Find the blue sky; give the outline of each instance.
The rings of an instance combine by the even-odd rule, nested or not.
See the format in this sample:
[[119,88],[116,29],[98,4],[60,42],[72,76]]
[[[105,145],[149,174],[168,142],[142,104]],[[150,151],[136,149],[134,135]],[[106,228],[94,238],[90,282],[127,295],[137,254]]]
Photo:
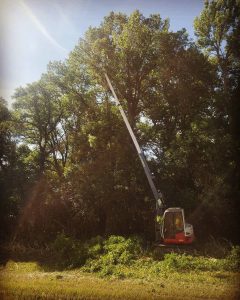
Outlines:
[[175,31],[185,27],[192,38],[194,38],[193,25],[193,20],[203,10],[204,0],[0,0],[0,37],[1,41],[0,48],[0,96],[4,97],[11,104],[11,96],[16,88],[39,79],[42,73],[46,71],[46,67],[49,61],[60,60],[64,60],[77,43],[79,38],[82,37],[89,26],[98,26],[102,21],[104,16],[108,15],[110,11],[121,12],[129,14],[138,8],[144,16],[148,16],[152,13],[159,13],[162,18],[170,17],[170,28]]

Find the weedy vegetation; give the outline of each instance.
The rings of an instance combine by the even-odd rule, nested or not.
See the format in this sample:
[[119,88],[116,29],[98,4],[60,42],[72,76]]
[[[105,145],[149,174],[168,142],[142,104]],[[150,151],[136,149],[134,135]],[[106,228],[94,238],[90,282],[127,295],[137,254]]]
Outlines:
[[[239,288],[240,246],[233,246],[227,250],[225,257],[219,258],[201,255],[206,249],[192,251],[192,254],[171,252],[163,254],[161,249],[153,249],[146,245],[142,239],[135,237],[110,236],[106,240],[99,236],[83,242],[61,234],[46,249],[41,251],[42,258],[38,262],[19,262],[15,252],[15,261],[11,260],[2,268],[0,281],[1,287],[1,296],[5,299],[124,299],[235,299],[239,297]],[[26,248],[24,254],[27,258]]]

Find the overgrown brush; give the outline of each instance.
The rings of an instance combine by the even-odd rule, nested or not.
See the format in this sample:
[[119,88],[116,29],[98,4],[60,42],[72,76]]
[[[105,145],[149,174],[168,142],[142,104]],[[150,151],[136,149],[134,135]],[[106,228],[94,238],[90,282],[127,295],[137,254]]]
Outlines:
[[68,237],[64,234],[60,234],[51,245],[50,247],[51,251],[55,254],[54,261],[55,266],[62,269],[67,268],[73,268],[82,266],[85,262],[87,258],[87,251],[85,246],[81,241]]
[[[85,271],[94,272],[98,272],[102,275],[113,275],[116,271],[116,266],[119,265],[129,266],[140,256],[142,252],[141,241],[139,238],[135,237],[129,238],[125,238],[121,236],[111,236],[101,244],[102,248],[100,253],[102,254],[100,256],[98,252],[94,257],[90,257],[86,262],[84,269]],[[88,250],[90,254],[93,252],[91,248],[95,249],[99,244],[94,244]]]
[[112,274],[113,266],[120,264],[126,265],[130,265],[135,258],[136,260],[142,252],[141,242],[140,238],[135,237],[127,238],[120,236],[111,236],[105,240],[102,237],[98,236],[89,240],[84,243],[78,240],[68,237],[61,233],[52,244],[51,249],[57,255],[55,256],[56,266],[63,268],[75,268],[84,266],[84,270],[91,272],[101,272],[104,274]]
[[240,246],[233,247],[224,258],[215,258],[200,256],[195,256],[184,254],[171,253],[163,255],[161,260],[155,259],[151,252],[146,253],[143,248],[143,241],[137,237],[126,238],[121,236],[111,236],[105,240],[99,236],[89,240],[84,243],[61,234],[57,238],[52,245],[52,249],[56,254],[55,260],[58,267],[65,268],[74,268],[79,267],[86,272],[96,273],[102,276],[113,275],[121,278],[128,277],[140,277],[156,275],[167,272],[172,271],[182,272],[189,271],[239,271],[240,263]]
[[182,255],[177,254],[173,253],[164,255],[164,259],[162,262],[163,267],[169,269],[180,271],[239,271],[240,249],[240,247],[236,246],[238,247],[233,247],[229,254],[228,254],[226,258],[221,259],[204,257],[202,256],[196,257],[189,255],[182,254]]
[[216,238],[212,236],[210,236],[205,243],[200,245],[201,251],[204,256],[209,256],[217,258],[224,258],[228,255],[231,250],[233,246],[233,244],[229,241],[223,238]]

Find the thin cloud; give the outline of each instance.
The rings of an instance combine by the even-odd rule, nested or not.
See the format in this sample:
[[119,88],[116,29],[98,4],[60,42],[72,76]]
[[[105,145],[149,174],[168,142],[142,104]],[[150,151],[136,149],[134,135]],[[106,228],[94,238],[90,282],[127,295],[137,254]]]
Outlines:
[[70,29],[68,30],[72,33],[77,35],[78,33],[78,32],[73,24],[70,20],[68,16],[63,9],[61,5],[55,2],[53,2],[53,4],[56,10],[57,11],[62,23],[66,25],[68,29],[69,27]]
[[61,51],[68,52],[68,50],[63,47],[54,39],[43,25],[34,14],[30,8],[22,1],[19,1],[19,2],[21,6],[24,10],[25,12],[35,25],[38,30],[42,33],[51,44],[61,50]]

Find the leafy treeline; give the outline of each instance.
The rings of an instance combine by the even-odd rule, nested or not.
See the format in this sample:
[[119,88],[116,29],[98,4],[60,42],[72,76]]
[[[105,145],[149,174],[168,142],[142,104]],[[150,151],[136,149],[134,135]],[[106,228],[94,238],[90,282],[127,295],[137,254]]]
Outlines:
[[12,232],[14,237],[23,241],[44,243],[53,239],[60,232],[82,239],[98,235],[120,234],[124,235],[139,234],[152,239],[154,234],[154,200],[135,150],[118,110],[114,104],[104,76],[105,71],[110,78],[140,143],[146,154],[157,185],[162,192],[168,205],[184,207],[188,218],[193,224],[199,238],[203,238],[211,234],[237,240],[238,236],[240,165],[240,118],[239,91],[240,63],[240,2],[232,0],[206,2],[203,11],[195,21],[196,42],[190,40],[185,29],[175,32],[169,31],[169,20],[164,20],[158,15],[143,16],[138,10],[129,16],[119,13],[110,13],[97,28],[89,29],[64,62],[51,62],[40,80],[19,88],[15,92],[13,110],[9,111],[1,99],[1,150],[0,154],[1,214],[1,238]]

